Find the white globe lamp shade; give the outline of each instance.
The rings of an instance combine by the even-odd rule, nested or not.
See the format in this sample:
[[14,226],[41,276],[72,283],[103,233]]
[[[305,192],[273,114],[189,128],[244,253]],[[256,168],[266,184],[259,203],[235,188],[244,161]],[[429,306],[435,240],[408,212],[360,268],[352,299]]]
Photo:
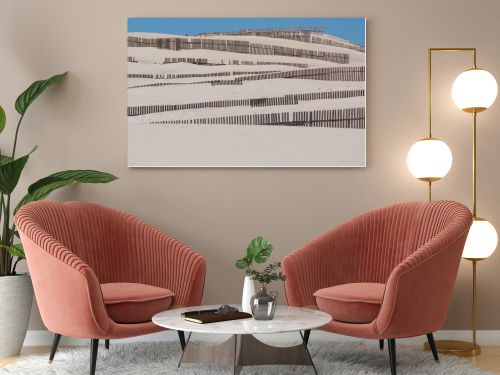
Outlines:
[[450,149],[445,142],[435,138],[427,138],[416,142],[410,149],[407,156],[407,164],[410,171],[415,178],[425,181],[436,181],[444,177],[450,171],[452,164],[452,154]]
[[467,112],[480,112],[490,107],[494,102],[497,96],[498,90],[497,82],[492,74],[482,69],[471,69],[460,74],[455,80],[452,87],[452,98],[456,106],[460,109]]
[[469,231],[462,256],[463,258],[470,259],[484,259],[489,257],[496,249],[498,241],[498,235],[493,225],[488,221],[482,218],[476,217],[478,218],[474,218],[473,223]]

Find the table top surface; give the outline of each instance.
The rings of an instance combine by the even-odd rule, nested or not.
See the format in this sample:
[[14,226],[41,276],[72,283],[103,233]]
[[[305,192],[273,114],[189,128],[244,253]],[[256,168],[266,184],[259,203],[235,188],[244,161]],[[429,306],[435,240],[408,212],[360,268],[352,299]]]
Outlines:
[[208,305],[186,308],[182,308],[164,311],[153,316],[152,321],[156,324],[165,328],[189,332],[206,333],[231,334],[264,334],[290,332],[318,328],[327,324],[333,319],[329,314],[316,310],[303,308],[283,306],[277,306],[275,317],[271,320],[256,320],[252,318],[204,324],[199,324],[187,321],[180,315],[184,312],[211,309],[216,309],[220,307],[219,305]]

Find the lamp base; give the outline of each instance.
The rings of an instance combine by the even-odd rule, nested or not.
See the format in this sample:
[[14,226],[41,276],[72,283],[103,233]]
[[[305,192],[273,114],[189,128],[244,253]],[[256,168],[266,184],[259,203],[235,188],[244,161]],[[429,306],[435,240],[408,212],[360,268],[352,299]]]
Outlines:
[[[438,353],[448,355],[452,355],[462,357],[470,357],[479,355],[481,352],[481,347],[472,343],[463,341],[451,340],[436,340],[435,342]],[[425,342],[424,346],[424,350],[429,351],[431,350],[429,344]]]

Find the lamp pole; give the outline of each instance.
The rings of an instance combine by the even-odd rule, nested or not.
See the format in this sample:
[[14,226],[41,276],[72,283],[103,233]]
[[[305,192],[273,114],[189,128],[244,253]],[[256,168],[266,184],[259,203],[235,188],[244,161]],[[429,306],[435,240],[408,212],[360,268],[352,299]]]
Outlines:
[[[436,139],[432,137],[432,56],[433,52],[472,52],[473,58],[473,68],[477,67],[476,66],[476,57],[477,53],[476,48],[429,48],[428,51],[428,98],[427,102],[428,106],[428,140]],[[427,177],[420,179],[428,182],[428,198],[429,202],[432,201],[432,182],[439,180],[441,178],[436,178]]]
[[[472,208],[473,219],[477,219],[477,113],[475,110],[472,112],[473,120],[473,135],[472,156],[473,154],[472,163],[472,170],[473,180],[472,184],[473,198],[473,210]],[[473,276],[472,297],[473,301],[472,312],[472,324],[473,352],[479,351],[477,354],[480,354],[480,347],[478,348],[476,340],[477,320],[477,272],[476,268],[478,259],[472,258],[467,260],[472,261],[473,271]],[[474,53],[474,67],[477,65],[475,60],[476,56]]]
[[[439,340],[435,341],[438,352],[445,354],[450,354],[460,356],[472,356],[480,354],[481,349],[476,340],[477,316],[477,299],[476,276],[476,269],[478,258],[465,258],[472,261],[473,270],[472,277],[472,344],[467,342],[454,340]],[[471,52],[473,61],[472,69],[476,69],[477,52],[476,48],[428,48],[428,127],[429,137],[432,137],[432,56],[433,52]],[[472,210],[474,219],[476,219],[476,159],[477,153],[476,138],[477,111],[475,108],[467,112],[472,112],[473,118],[473,163],[472,167],[473,181],[473,208]],[[429,189],[429,201],[431,201],[432,195],[432,181],[429,181],[428,187]],[[427,350],[431,350],[427,342],[423,347]]]

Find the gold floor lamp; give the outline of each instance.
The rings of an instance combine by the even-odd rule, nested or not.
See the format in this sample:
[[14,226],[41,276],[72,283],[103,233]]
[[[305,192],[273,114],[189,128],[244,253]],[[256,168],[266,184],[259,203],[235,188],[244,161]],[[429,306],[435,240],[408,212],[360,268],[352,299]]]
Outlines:
[[[498,238],[496,231],[492,224],[477,215],[476,203],[477,195],[477,113],[484,111],[492,105],[496,98],[498,89],[495,78],[488,72],[476,66],[477,52],[475,48],[429,48],[428,53],[428,137],[416,142],[411,148],[408,154],[407,163],[412,175],[421,180],[427,182],[429,191],[429,202],[432,198],[432,183],[444,177],[450,170],[452,163],[452,155],[448,146],[438,139],[432,137],[432,52],[467,52],[472,53],[473,62],[472,67],[459,75],[455,80],[451,90],[452,98],[457,107],[463,111],[472,114],[473,123],[472,150],[472,176],[473,196],[472,203],[473,223],[468,235],[462,257],[472,262],[473,269],[472,302],[472,343],[454,340],[437,340],[436,345],[439,353],[461,356],[472,356],[480,354],[482,348],[476,343],[477,316],[476,269],[477,261],[488,258],[496,249]],[[427,343],[424,348],[430,349]]]

